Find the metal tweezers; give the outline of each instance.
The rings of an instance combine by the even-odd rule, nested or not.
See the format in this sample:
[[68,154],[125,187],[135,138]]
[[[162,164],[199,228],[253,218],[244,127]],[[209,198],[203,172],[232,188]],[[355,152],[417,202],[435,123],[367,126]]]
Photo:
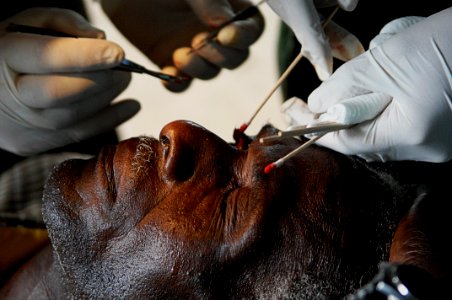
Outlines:
[[269,174],[273,170],[281,166],[288,160],[296,155],[308,147],[313,144],[319,139],[329,132],[336,131],[348,128],[354,125],[346,125],[333,122],[321,122],[312,125],[308,125],[294,126],[290,130],[284,131],[279,131],[278,134],[261,138],[259,139],[260,143],[264,143],[270,141],[274,141],[279,140],[290,137],[298,137],[302,135],[310,134],[314,135],[312,138],[287,154],[283,157],[267,165],[264,170],[264,174]]
[[284,138],[300,136],[308,134],[315,134],[313,135],[325,134],[329,132],[336,131],[348,128],[352,125],[346,125],[334,122],[320,122],[312,125],[310,124],[306,125],[294,126],[288,130],[284,131],[280,131],[275,135],[264,137],[259,140],[261,143],[278,140],[284,139]]

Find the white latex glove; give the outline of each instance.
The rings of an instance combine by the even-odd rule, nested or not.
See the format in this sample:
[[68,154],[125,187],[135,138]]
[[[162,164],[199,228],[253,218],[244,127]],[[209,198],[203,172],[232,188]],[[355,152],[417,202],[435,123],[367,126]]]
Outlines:
[[[140,109],[137,101],[126,101],[111,105],[110,102],[130,83],[130,73],[110,70],[124,58],[123,50],[117,45],[103,39],[105,33],[93,27],[81,16],[72,11],[52,8],[34,8],[22,12],[0,23],[0,147],[16,154],[26,156],[80,141],[113,128],[131,117]],[[31,34],[7,32],[5,29],[11,22],[21,24],[48,28],[76,36],[81,38],[65,38]]]
[[347,11],[354,10],[359,0],[325,0],[321,1],[309,0],[265,0],[276,14],[278,14],[285,23],[291,28],[302,47],[302,53],[313,65],[320,80],[325,80],[332,74],[333,62],[333,57],[329,42],[321,23],[321,20],[316,8],[316,5],[323,7],[338,5],[343,9]]
[[308,98],[309,109],[315,113],[323,113],[335,104],[352,99],[356,101],[391,101],[382,112],[374,119],[348,129],[325,135],[317,143],[346,154],[356,154],[369,161],[408,160],[415,160],[433,162],[444,162],[452,159],[452,79],[451,75],[452,57],[452,8],[448,8],[403,30],[356,58],[344,64],[327,80],[322,83]]

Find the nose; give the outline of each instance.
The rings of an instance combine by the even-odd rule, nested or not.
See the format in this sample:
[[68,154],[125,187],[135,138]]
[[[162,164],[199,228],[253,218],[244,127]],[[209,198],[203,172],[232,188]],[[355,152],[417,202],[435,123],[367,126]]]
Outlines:
[[231,167],[235,149],[216,135],[198,124],[189,121],[179,120],[168,124],[160,131],[160,140],[164,150],[164,176],[167,180],[176,181],[186,181],[197,176],[210,176],[214,179]]

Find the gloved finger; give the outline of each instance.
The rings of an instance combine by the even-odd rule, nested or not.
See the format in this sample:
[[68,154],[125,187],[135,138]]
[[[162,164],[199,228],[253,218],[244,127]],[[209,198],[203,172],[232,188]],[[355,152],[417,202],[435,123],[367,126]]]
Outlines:
[[214,1],[210,0],[185,0],[190,6],[198,17],[201,22],[208,26],[213,27],[217,27],[230,19],[234,16],[234,11],[230,4],[228,0],[218,0]]
[[329,39],[333,57],[343,61],[347,61],[365,52],[365,50],[363,46],[357,37],[345,29],[334,22],[330,21],[325,27],[325,32]]
[[217,41],[224,46],[230,47],[243,50],[247,49],[261,36],[264,29],[264,21],[262,16],[259,12],[259,14],[251,18],[245,20],[239,21],[234,22],[220,30],[217,36]]
[[358,3],[359,0],[314,0],[315,6],[319,8],[331,7],[334,6],[339,5],[340,8],[347,11],[353,11]]
[[162,81],[162,83],[166,89],[170,90],[169,91],[177,93],[185,91],[190,85],[192,81],[192,79],[180,70],[173,66],[167,66],[163,68],[162,67],[162,72],[169,75],[186,77],[185,78],[187,79],[180,81]]
[[332,74],[333,70],[333,59],[331,49],[326,37],[323,31],[319,32],[316,28],[307,28],[306,31],[300,39],[300,43],[303,45],[301,49],[304,57],[308,59],[314,68],[319,79],[322,81],[326,80]]
[[381,138],[388,138],[386,124],[388,118],[375,118],[356,125],[350,128],[328,133],[318,140],[317,139],[316,144],[323,146],[347,155],[357,155],[367,160],[371,161],[375,160],[382,161],[386,161],[389,149],[385,140],[382,144]]
[[[199,48],[200,49],[194,51],[194,55],[197,55],[206,60],[210,63],[221,68],[232,69],[237,67],[247,59],[249,52],[247,49],[243,50],[236,49],[224,46],[214,41],[206,42],[203,47]],[[202,43],[205,39],[207,33],[203,33],[198,35],[194,38],[192,48],[196,49],[196,46]]]
[[[369,161],[378,161],[399,160],[401,155],[407,159],[406,153],[413,150],[413,146],[412,139],[417,139],[417,137],[411,137],[408,133],[413,133],[413,120],[409,120],[409,115],[405,114],[398,104],[392,100],[386,107],[377,117],[349,128],[327,134],[321,138],[315,143],[348,155],[357,155]],[[407,140],[404,141],[405,145],[401,145],[396,135],[389,134],[395,127],[399,131],[407,133]]]
[[337,0],[337,2],[341,9],[345,10],[346,11],[353,11],[356,7],[359,1],[360,0]]
[[133,117],[140,109],[140,105],[138,101],[134,100],[124,100],[117,102],[102,111],[102,112],[84,120],[65,129],[61,130],[62,135],[67,137],[67,142],[79,142],[91,137],[113,129]]
[[24,126],[49,129],[62,129],[83,119],[97,114],[110,105],[111,101],[117,97],[124,89],[126,85],[119,86],[119,82],[117,87],[98,89],[91,91],[76,101],[63,106],[58,106],[53,108],[43,109],[34,109],[26,107],[22,107],[16,110],[16,114],[21,119]]
[[128,72],[108,70],[102,71],[82,73],[46,75],[22,75],[17,77],[16,81],[16,90],[11,92],[15,94],[18,101],[27,106],[33,108],[50,108],[67,106],[68,104],[92,97],[102,91],[107,91],[111,94],[118,94],[124,90],[130,82],[132,75]]
[[14,23],[45,28],[63,32],[73,36],[91,38],[105,38],[105,32],[91,25],[83,16],[72,10],[49,7],[37,7],[25,10],[6,20],[4,24]]
[[[206,25],[215,28],[232,19],[239,11],[254,5],[251,1],[245,0],[222,0],[218,1],[204,0],[186,0],[200,20]],[[232,47],[236,44],[239,46],[248,41],[249,44],[253,43],[262,33],[264,26],[264,20],[262,15],[259,10],[257,14],[245,20],[235,22],[230,25],[238,23],[243,23],[239,29],[240,35],[246,34],[247,35],[239,38],[236,32],[227,32],[231,29],[225,29],[230,26],[227,26],[220,31],[218,36],[223,35],[223,37],[219,40]]]
[[352,98],[345,99],[328,108],[326,112],[320,115],[319,120],[322,121],[336,122],[342,124],[349,125],[358,124],[376,117],[383,111],[391,101],[392,97],[386,94],[374,92],[364,95],[359,95]]
[[369,67],[369,63],[365,55],[361,55],[344,64],[334,72],[330,78],[326,80],[308,96],[308,105],[310,110],[316,113],[321,113],[326,112],[328,108],[344,99],[352,98],[359,95],[364,95],[370,93],[370,91],[361,87],[361,81],[360,77],[364,78]]
[[124,58],[124,51],[120,46],[113,42],[98,39],[76,38],[68,38],[44,36],[34,34],[16,33],[10,33],[2,38],[2,51],[1,56],[8,66],[18,73],[33,73],[37,74],[61,72],[75,72],[99,70],[114,67]]
[[371,130],[375,127],[376,120],[371,120],[350,128],[328,133],[316,141],[317,144],[347,155],[352,155],[368,153],[376,153],[381,149],[376,149],[372,142],[375,132]]
[[34,128],[25,129],[16,123],[17,128],[21,135],[17,140],[27,144],[24,145],[17,143],[15,144],[15,148],[7,149],[10,151],[19,155],[26,156],[31,155],[64,146],[72,143],[79,142],[107,131],[115,128],[135,115],[140,109],[139,101],[131,100],[126,100],[116,103],[110,106],[98,114],[90,118],[81,121],[66,128],[58,130],[47,129],[41,130]]
[[404,17],[393,20],[385,25],[381,30],[379,34],[372,39],[369,44],[369,49],[373,48],[381,44],[388,39],[401,31],[417,23],[426,17],[414,16],[410,16],[408,17]]
[[219,74],[220,68],[210,63],[192,51],[192,48],[186,47],[177,49],[173,54],[174,65],[184,73],[189,75],[189,76],[205,80],[211,79]]
[[284,102],[281,106],[280,109],[282,117],[284,118],[288,126],[296,126],[301,125],[312,124],[318,121],[318,115],[309,110],[306,102],[296,97],[292,97]]
[[315,69],[320,80],[325,80],[332,74],[333,64],[333,60],[329,43],[322,27],[321,21],[316,9],[312,0],[304,1],[290,1],[266,0],[270,6],[293,31],[299,42],[301,43],[303,56],[309,60]]

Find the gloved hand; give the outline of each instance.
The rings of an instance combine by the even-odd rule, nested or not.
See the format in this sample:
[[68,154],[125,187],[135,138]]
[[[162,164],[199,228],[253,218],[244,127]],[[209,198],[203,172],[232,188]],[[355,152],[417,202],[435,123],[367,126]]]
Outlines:
[[451,75],[452,57],[452,29],[450,21],[452,17],[452,8],[449,8],[404,29],[358,57],[344,64],[327,80],[322,83],[308,98],[309,109],[315,113],[323,113],[335,104],[352,99],[356,101],[390,101],[384,110],[374,119],[360,124],[348,129],[325,135],[317,143],[346,154],[356,154],[369,161],[414,160],[433,162],[444,162],[452,159],[452,79]]
[[278,0],[265,0],[268,4],[292,30],[302,46],[302,50],[303,56],[307,58],[314,67],[320,80],[325,80],[332,74],[333,64],[333,58],[332,53],[328,39],[322,26],[320,17],[315,6],[324,7],[338,5],[343,9],[347,11],[354,10],[359,0],[326,0],[322,1],[310,0],[294,0],[290,1]]
[[[104,0],[101,4],[107,15],[124,36],[152,61],[160,67],[163,72],[173,75],[184,75],[205,80],[216,77],[220,72],[222,68],[233,69],[242,64],[248,56],[250,47],[262,34],[264,27],[264,21],[261,14],[242,21],[235,22],[222,29],[219,33],[216,42],[208,44],[199,50],[192,52],[190,46],[195,46],[202,42],[208,33],[226,21],[232,18],[237,11],[253,4],[248,0],[152,0]],[[165,86],[172,92],[181,92],[188,88],[190,81],[179,83],[164,82]]]
[[[23,156],[30,155],[82,140],[113,128],[133,116],[139,108],[137,101],[125,101],[110,106],[110,102],[129,84],[131,76],[128,72],[110,70],[113,66],[118,65],[124,56],[123,50],[117,45],[103,39],[105,33],[93,27],[81,16],[72,11],[52,8],[34,8],[22,12],[0,23],[0,147],[6,150]],[[70,34],[81,38],[65,38],[31,34],[7,32],[6,28],[11,22],[21,24],[47,28]]]

